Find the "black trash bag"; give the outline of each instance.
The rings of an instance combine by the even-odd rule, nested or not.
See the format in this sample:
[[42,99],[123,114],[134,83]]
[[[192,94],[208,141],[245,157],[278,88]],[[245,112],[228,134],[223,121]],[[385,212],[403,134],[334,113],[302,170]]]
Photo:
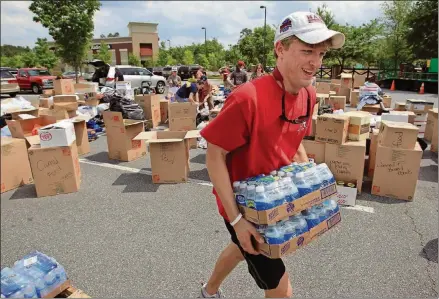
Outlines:
[[[115,91],[112,95],[108,94],[109,103],[110,103],[109,107],[110,111],[121,112],[124,119],[145,120],[143,109],[136,103],[132,100],[128,98],[122,96]],[[108,95],[106,94],[104,97]]]

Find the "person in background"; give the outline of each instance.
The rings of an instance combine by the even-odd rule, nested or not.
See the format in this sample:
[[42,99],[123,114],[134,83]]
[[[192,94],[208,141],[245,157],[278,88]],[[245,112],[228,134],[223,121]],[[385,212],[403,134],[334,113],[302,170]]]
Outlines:
[[197,71],[193,73],[192,78],[191,78],[186,81],[193,83],[194,83],[201,79],[201,78],[204,74],[206,76],[205,72],[203,68],[198,69]]
[[209,109],[210,110],[214,108],[213,102],[212,99],[212,85],[208,82],[207,77],[203,75],[202,77],[201,75],[201,80],[205,82],[204,83],[201,89],[198,90],[199,101],[200,105],[202,105],[207,101]]
[[115,81],[117,82],[124,81],[124,77],[122,72],[121,72],[119,68],[115,68]]
[[250,78],[250,82],[251,81],[265,75],[262,65],[262,64],[258,63],[256,67],[254,72],[252,74]]
[[229,78],[230,78],[229,83],[233,84],[232,85],[232,89],[233,89],[242,84],[247,82],[248,81],[248,77],[247,73],[245,69],[245,63],[242,61],[238,61],[235,71],[232,72]]
[[182,85],[175,94],[175,101],[180,102],[184,102],[199,103],[199,99],[198,90],[202,88],[204,84],[204,81],[200,79],[196,83],[192,83],[188,82],[187,83]]
[[177,75],[177,67],[172,67],[171,75],[168,78],[167,82],[170,88],[181,87],[181,77]]

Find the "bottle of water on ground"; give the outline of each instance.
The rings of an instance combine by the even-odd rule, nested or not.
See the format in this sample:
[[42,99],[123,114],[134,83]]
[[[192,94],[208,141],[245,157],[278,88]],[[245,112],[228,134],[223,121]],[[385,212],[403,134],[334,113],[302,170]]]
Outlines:
[[24,276],[7,267],[1,270],[1,292],[2,298],[37,298],[36,288],[33,282]]

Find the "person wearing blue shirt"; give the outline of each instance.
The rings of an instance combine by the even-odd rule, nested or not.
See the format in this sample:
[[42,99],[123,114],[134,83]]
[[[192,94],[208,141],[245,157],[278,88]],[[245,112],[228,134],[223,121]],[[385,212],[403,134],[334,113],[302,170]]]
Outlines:
[[178,90],[175,95],[175,101],[180,102],[184,102],[199,103],[198,91],[202,88],[204,84],[204,80],[199,80],[195,83],[193,83],[187,82],[181,86]]

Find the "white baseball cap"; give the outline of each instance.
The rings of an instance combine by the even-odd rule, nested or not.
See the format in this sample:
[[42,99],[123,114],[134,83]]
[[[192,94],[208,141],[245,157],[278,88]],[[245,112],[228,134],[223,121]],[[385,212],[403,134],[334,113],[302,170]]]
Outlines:
[[278,27],[275,34],[274,44],[290,36],[295,36],[304,42],[310,44],[316,44],[331,39],[332,43],[331,48],[337,49],[340,48],[344,45],[345,39],[344,34],[333,30],[329,30],[322,19],[316,14],[311,12],[297,11],[283,18]]
[[173,66],[175,67],[172,67],[171,71],[174,72],[174,71],[177,72],[177,67]]

